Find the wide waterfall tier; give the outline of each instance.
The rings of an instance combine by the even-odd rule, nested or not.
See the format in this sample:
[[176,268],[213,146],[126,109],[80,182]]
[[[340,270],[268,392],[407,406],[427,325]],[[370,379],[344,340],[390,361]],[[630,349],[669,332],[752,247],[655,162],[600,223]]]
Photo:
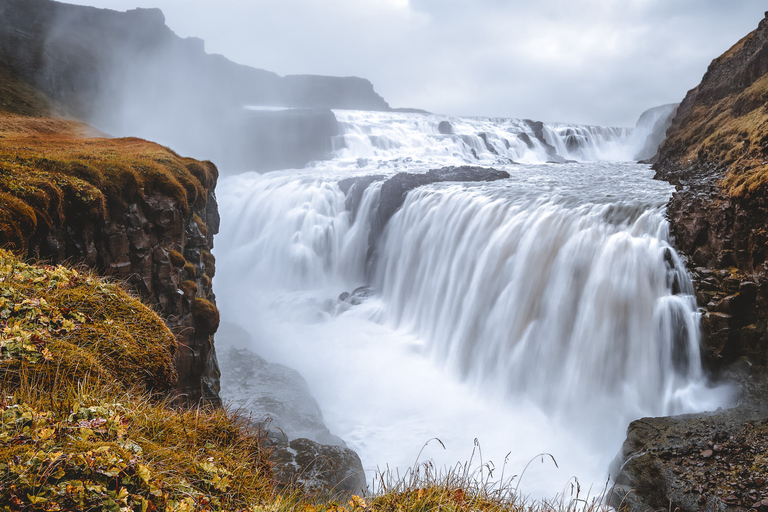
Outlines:
[[[449,448],[422,452],[439,466],[468,460],[479,438],[483,461],[491,460],[500,468],[511,452],[510,471],[518,474],[538,452],[556,456],[560,470],[528,468],[521,491],[548,498],[573,476],[602,488],[609,463],[622,443],[628,422],[639,417],[706,410],[729,404],[730,390],[710,387],[701,369],[697,304],[687,272],[668,240],[664,208],[673,187],[653,179],[649,166],[605,160],[628,160],[647,138],[632,130],[506,120],[453,118],[420,114],[335,111],[341,129],[331,160],[313,163],[302,169],[226,177],[217,188],[223,223],[215,251],[217,262],[216,288],[223,321],[241,325],[253,340],[253,349],[265,359],[296,368],[307,381],[330,431],[359,453],[371,479],[377,468],[409,469],[426,441],[436,436]],[[643,126],[663,126],[650,118]]]
[[[335,296],[367,284],[377,306],[367,313],[371,321],[419,336],[436,362],[479,389],[490,389],[512,400],[524,398],[552,413],[590,416],[609,412],[622,423],[639,416],[678,413],[697,409],[695,391],[705,386],[699,354],[698,314],[691,284],[684,267],[667,239],[667,223],[663,216],[664,184],[647,180],[648,168],[630,164],[562,164],[527,167],[500,181],[462,184],[438,183],[413,189],[382,231],[375,228],[387,182],[383,176],[370,178],[354,209],[336,182],[313,176],[268,175],[243,177],[225,183],[224,194],[231,198],[225,214],[237,220],[230,236],[225,238],[223,264],[236,266],[241,274],[280,294],[308,293],[316,297],[317,313],[326,318],[353,313],[348,302]],[[570,192],[552,187],[544,194],[540,184],[568,180]],[[377,256],[371,260],[372,244]]]
[[652,127],[620,128],[561,124],[548,124],[537,121],[514,119],[463,118],[424,114],[348,111],[333,111],[340,125],[341,134],[333,138],[332,166],[370,169],[396,167],[402,170],[418,168],[434,168],[449,165],[480,165],[495,166],[513,163],[532,163],[578,161],[632,161],[644,145]]
[[412,192],[401,210],[392,218],[383,241],[375,285],[386,305],[382,319],[396,327],[416,332],[428,340],[429,352],[463,378],[471,380],[479,388],[493,389],[513,400],[525,398],[554,413],[592,416],[617,407],[637,416],[673,414],[689,410],[689,386],[703,384],[698,343],[698,317],[692,286],[683,266],[666,240],[666,224],[661,209],[630,203],[565,206],[552,199],[514,201],[462,187],[431,187]]

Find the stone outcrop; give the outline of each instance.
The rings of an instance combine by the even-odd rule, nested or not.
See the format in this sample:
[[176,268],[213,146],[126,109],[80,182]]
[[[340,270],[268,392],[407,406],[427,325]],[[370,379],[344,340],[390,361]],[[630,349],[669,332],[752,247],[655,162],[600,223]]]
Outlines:
[[[408,192],[419,187],[434,183],[445,182],[470,182],[493,181],[510,177],[509,173],[490,168],[471,166],[454,166],[437,169],[432,169],[425,173],[399,173],[385,180],[381,187],[378,203],[370,220],[369,244],[368,257],[370,263],[377,243],[390,219],[403,204]],[[363,193],[373,183],[385,179],[381,174],[343,179],[339,183],[339,187],[346,196],[346,206],[353,219],[357,216]]]
[[619,474],[610,498],[613,506],[619,508],[623,506],[635,511],[678,510],[682,512],[696,512],[704,510],[727,511],[768,510],[768,409],[743,406],[728,411],[675,417],[645,418],[632,422],[628,429],[627,438],[613,470]]
[[736,409],[670,418],[647,418],[631,423],[626,441],[612,470],[617,482],[616,505],[628,493],[624,502],[636,511],[661,509],[737,511],[768,511],[768,461],[765,456],[768,446],[768,263],[766,257],[768,214],[768,109],[768,12],[757,28],[711,64],[700,85],[690,91],[680,106],[655,159],[656,176],[677,186],[668,207],[671,233],[678,251],[686,258],[702,313],[703,353],[706,367],[714,378],[735,383],[741,395]]
[[211,283],[215,270],[214,259],[210,252],[213,246],[213,235],[218,232],[219,220],[215,196],[211,189],[204,206],[185,215],[172,198],[157,194],[129,206],[122,212],[110,212],[109,218],[94,223],[62,224],[29,240],[29,255],[58,263],[67,261],[82,263],[104,274],[122,280],[147,304],[154,306],[176,337],[178,345],[175,358],[179,379],[175,392],[188,402],[203,401],[219,404],[219,373],[214,346],[214,334],[218,326],[218,315]]
[[[117,136],[138,136],[170,146],[183,154],[215,161],[224,168],[266,170],[295,166],[324,155],[316,150],[330,145],[327,119],[334,116],[327,109],[390,110],[388,104],[375,92],[371,83],[361,78],[302,75],[281,77],[274,73],[234,63],[219,55],[206,54],[203,41],[195,38],[181,39],[168,28],[159,9],[136,9],[123,12],[64,4],[50,0],[0,0],[0,64],[60,104],[67,105],[74,116],[109,134]],[[244,109],[250,105],[300,109],[287,114],[257,115]],[[307,143],[312,147],[311,155],[297,163],[294,153],[305,154]],[[266,132],[278,148],[261,143]],[[304,131],[297,135],[292,132],[298,122]],[[289,156],[285,161],[278,158],[281,154]]]
[[768,98],[768,15],[757,28],[711,64],[700,85],[688,93],[679,108],[657,157],[656,177],[675,183],[677,190],[668,206],[668,213],[676,246],[688,259],[698,292],[699,305],[707,310],[704,320],[706,352],[709,357],[710,368],[716,372],[742,357],[749,357],[752,364],[768,365],[768,288],[766,254],[768,207],[766,196],[768,181],[762,175],[768,168],[768,112],[764,107]]
[[270,459],[275,479],[280,486],[291,488],[301,488],[314,495],[321,494],[336,498],[345,498],[353,494],[361,494],[366,487],[365,473],[358,455],[348,447],[342,439],[332,434],[324,423],[321,411],[306,382],[297,371],[282,365],[268,362],[249,349],[253,340],[248,332],[236,324],[223,323],[217,334],[217,345],[222,371],[222,399],[259,430],[266,433],[266,444],[271,451]]
[[222,399],[264,430],[283,435],[288,440],[306,438],[321,444],[347,447],[342,439],[332,434],[324,423],[322,413],[305,380],[297,371],[280,364],[271,363],[249,349],[253,345],[251,335],[238,325],[224,322],[217,333],[217,348],[221,371]]
[[271,437],[273,451],[270,460],[273,466],[273,473],[279,485],[285,487],[300,487],[314,495],[347,500],[351,495],[362,495],[366,488],[366,481],[361,461],[355,452],[345,447],[322,445],[308,439],[297,439],[286,443]]
[[[540,121],[534,121],[526,118],[524,121],[532,131],[535,137],[544,149],[546,153],[549,162],[562,163],[566,160],[556,152],[558,150],[547,141],[544,132],[544,124]],[[525,137],[521,137],[526,144],[530,147],[534,145],[527,134],[521,134],[526,136]]]
[[0,245],[14,249],[17,254],[57,263],[83,264],[101,274],[118,278],[160,314],[177,339],[176,363],[179,379],[175,392],[182,400],[193,403],[202,400],[218,404],[219,376],[213,342],[219,319],[211,283],[216,268],[212,252],[214,234],[219,230],[219,218],[214,191],[218,173],[213,163],[182,158],[166,148],[138,139],[117,139],[81,138],[87,127],[77,122],[1,115],[2,136],[0,144]]

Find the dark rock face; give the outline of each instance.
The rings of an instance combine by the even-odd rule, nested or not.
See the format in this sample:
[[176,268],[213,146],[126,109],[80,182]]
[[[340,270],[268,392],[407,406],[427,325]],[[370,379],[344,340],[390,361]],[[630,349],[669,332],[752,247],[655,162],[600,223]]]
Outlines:
[[[540,121],[534,121],[527,119],[523,121],[530,127],[534,134],[534,135],[544,148],[549,162],[564,163],[565,159],[557,153],[557,149],[546,141],[543,129],[544,124]],[[530,140],[530,137],[525,134],[527,136],[523,139],[529,147],[534,146]]]
[[665,139],[667,131],[671,125],[678,108],[680,104],[676,103],[659,106],[652,108],[642,113],[636,124],[636,130],[648,130],[648,135],[642,149],[633,157],[637,160],[644,161],[653,159],[657,153],[658,149]]
[[[5,67],[58,103],[66,105],[74,115],[110,134],[137,136],[158,141],[188,155],[213,160],[225,167],[242,165],[243,160],[253,164],[262,158],[269,163],[266,168],[289,167],[302,158],[276,163],[277,152],[291,142],[290,150],[303,154],[304,160],[318,158],[318,147],[325,149],[329,139],[330,108],[390,110],[388,104],[374,91],[370,81],[354,77],[341,78],[306,75],[281,77],[270,72],[236,64],[221,56],[205,54],[203,41],[195,38],[181,39],[167,27],[162,12],[157,9],[136,9],[124,13],[110,10],[64,4],[48,0],[0,0],[0,67]],[[244,110],[245,105],[255,105],[327,110],[322,114],[301,111],[284,115],[260,116]],[[258,142],[266,132],[279,141],[277,149]],[[283,130],[297,126],[300,116],[302,132],[293,135]]]
[[[469,182],[492,181],[509,178],[509,173],[490,168],[470,166],[460,166],[429,170],[427,173],[399,173],[385,181],[382,185],[378,204],[371,219],[371,228],[369,236],[369,265],[378,241],[391,217],[402,206],[409,191],[428,184],[442,182]],[[354,220],[365,190],[371,183],[382,180],[380,175],[344,179],[339,182],[339,187],[347,196],[346,205]]]
[[768,265],[765,258],[768,218],[765,188],[759,180],[738,181],[765,163],[765,117],[765,89],[768,72],[768,13],[757,29],[712,63],[699,86],[688,93],[681,104],[655,159],[656,178],[670,181],[677,189],[668,206],[670,227],[677,249],[685,256],[695,285],[698,304],[703,310],[702,326],[704,361],[713,377],[737,383],[741,393],[740,405],[732,410],[670,418],[646,418],[630,424],[628,437],[612,471],[616,476],[618,504],[625,491],[635,491],[625,499],[638,510],[677,509],[684,511],[712,510],[725,511],[768,510],[768,358]]
[[45,232],[36,234],[29,242],[29,255],[55,262],[81,262],[102,274],[113,276],[123,281],[148,304],[155,307],[177,339],[176,365],[179,376],[176,392],[182,401],[193,403],[201,400],[219,405],[219,375],[213,336],[219,326],[211,280],[215,272],[214,259],[210,252],[213,246],[213,237],[219,227],[217,204],[211,189],[205,205],[191,208],[186,216],[173,199],[160,195],[153,195],[124,209],[112,208],[108,219],[72,219]]
[[280,485],[288,487],[298,486],[313,494],[345,499],[352,495],[361,495],[366,488],[365,474],[360,459],[354,451],[344,447],[321,445],[307,439],[297,439],[284,444],[278,439],[273,441],[271,460],[275,477]]
[[751,407],[746,405],[726,411],[674,417],[644,418],[631,423],[621,452],[612,466],[611,473],[618,475],[610,500],[614,507],[624,505],[633,511],[678,510],[682,512],[695,512],[705,510],[729,511],[768,510],[768,409],[764,407]]
[[706,310],[702,320],[705,362],[711,371],[717,374],[741,358],[747,358],[752,364],[768,367],[768,267],[765,260],[768,237],[764,227],[768,221],[768,207],[762,200],[749,202],[725,197],[714,190],[706,191],[689,187],[674,194],[667,210],[676,246],[687,256],[696,289],[699,306]]

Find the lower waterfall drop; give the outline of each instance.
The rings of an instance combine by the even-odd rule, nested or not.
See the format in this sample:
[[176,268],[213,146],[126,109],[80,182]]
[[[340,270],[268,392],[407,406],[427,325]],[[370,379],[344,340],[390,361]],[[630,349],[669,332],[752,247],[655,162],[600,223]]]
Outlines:
[[[530,465],[519,487],[522,493],[543,499],[561,491],[573,475],[584,485],[601,489],[629,422],[639,417],[706,410],[729,404],[730,389],[709,387],[700,365],[697,304],[683,263],[669,244],[664,209],[671,187],[653,179],[649,167],[632,163],[493,164],[509,173],[510,178],[492,182],[431,184],[411,190],[380,236],[372,240],[370,227],[383,195],[383,181],[400,171],[423,172],[446,160],[391,158],[397,151],[353,163],[359,149],[345,148],[337,159],[300,170],[234,176],[222,179],[218,191],[223,222],[215,251],[217,259],[216,291],[223,321],[241,325],[253,339],[252,349],[267,360],[297,369],[306,380],[321,409],[326,426],[360,455],[370,481],[378,469],[402,471],[428,459],[440,468],[469,460],[479,441],[483,459],[518,474],[537,453],[551,453],[559,465]],[[354,202],[337,184],[349,176],[370,176],[369,185]],[[362,286],[369,286],[351,302],[346,294]],[[437,436],[447,448],[424,443]]]

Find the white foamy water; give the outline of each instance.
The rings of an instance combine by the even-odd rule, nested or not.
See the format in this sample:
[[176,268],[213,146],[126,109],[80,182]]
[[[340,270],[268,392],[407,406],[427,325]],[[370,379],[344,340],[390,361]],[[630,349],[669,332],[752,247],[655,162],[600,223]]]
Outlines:
[[[223,319],[244,326],[254,338],[254,349],[265,358],[299,369],[318,401],[328,427],[360,455],[370,480],[377,468],[411,468],[424,443],[437,436],[447,447],[431,442],[421,455],[440,466],[468,460],[478,440],[483,462],[494,461],[498,474],[507,457],[506,475],[520,473],[530,459],[540,452],[550,453],[560,465],[532,464],[519,485],[522,493],[545,498],[563,490],[571,477],[601,489],[629,421],[642,416],[674,414],[714,408],[727,402],[729,390],[709,389],[702,373],[698,345],[698,318],[689,278],[668,240],[663,208],[672,188],[651,179],[652,171],[642,164],[584,161],[632,154],[638,135],[630,130],[542,125],[545,148],[528,122],[450,119],[452,134],[440,133],[441,117],[409,114],[342,112],[336,114],[345,130],[333,159],[301,170],[235,176],[222,180],[218,189],[223,228],[216,240],[217,273],[215,287]],[[368,186],[353,222],[337,180],[348,176],[422,171],[448,164],[490,165],[509,171],[511,178],[488,183],[430,185],[411,191],[376,244],[375,268],[366,271],[370,222],[381,193],[381,181]],[[373,287],[371,296],[354,307],[336,297],[365,284]],[[572,163],[534,163],[552,159],[552,150]]]

